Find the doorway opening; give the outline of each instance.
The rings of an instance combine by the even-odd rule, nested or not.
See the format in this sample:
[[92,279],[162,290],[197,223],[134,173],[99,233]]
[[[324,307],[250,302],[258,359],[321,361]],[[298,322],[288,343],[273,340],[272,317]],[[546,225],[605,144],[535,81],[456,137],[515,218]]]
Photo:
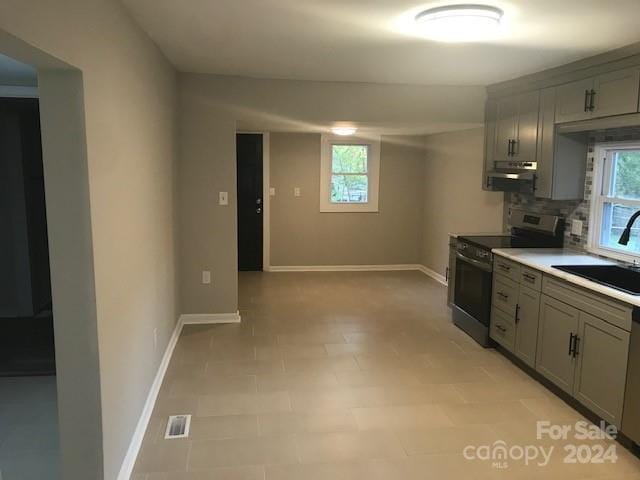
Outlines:
[[264,149],[263,134],[249,133],[237,133],[236,138],[237,164],[237,212],[238,234],[238,271],[263,271],[263,245],[264,235],[263,220],[265,212],[264,197],[263,163]]
[[[35,68],[0,54],[0,233],[0,377],[0,407],[8,421],[2,424],[0,436],[0,478],[58,478],[60,466],[55,347],[43,156],[37,72]],[[38,438],[25,447],[24,438]]]

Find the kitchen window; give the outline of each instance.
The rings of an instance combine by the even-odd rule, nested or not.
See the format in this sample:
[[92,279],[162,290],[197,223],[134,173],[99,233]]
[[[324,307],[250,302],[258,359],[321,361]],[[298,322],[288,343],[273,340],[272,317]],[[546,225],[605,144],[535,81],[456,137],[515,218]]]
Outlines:
[[625,229],[630,218],[636,211],[640,210],[640,142],[619,144],[603,144],[598,146],[595,152],[594,179],[594,191],[591,204],[591,218],[589,246],[592,251],[602,255],[628,261],[637,261],[640,256],[640,218],[633,227],[628,244],[623,246],[618,242]]
[[348,138],[331,135],[323,135],[322,140],[320,192],[320,212],[378,212],[379,173],[380,163],[380,143],[379,139],[349,137]]

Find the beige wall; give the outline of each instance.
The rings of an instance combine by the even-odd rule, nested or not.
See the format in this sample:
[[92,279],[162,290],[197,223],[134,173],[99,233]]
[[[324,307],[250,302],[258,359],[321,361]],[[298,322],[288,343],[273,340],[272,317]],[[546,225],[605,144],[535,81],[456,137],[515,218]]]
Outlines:
[[[64,358],[69,363],[75,351],[78,368],[92,369],[91,378],[98,379],[102,414],[102,439],[88,438],[100,434],[95,429],[82,431],[79,438],[62,438],[64,479],[97,478],[116,479],[161,358],[176,321],[174,173],[176,165],[174,125],[175,103],[175,72],[146,35],[138,28],[119,3],[111,0],[66,0],[53,2],[44,0],[9,0],[0,3],[0,28],[39,49],[81,70],[86,130],[86,151],[81,148],[82,136],[71,138],[86,157],[91,235],[83,236],[92,247],[97,325],[97,359],[86,358],[81,354],[95,352],[91,338],[82,338],[83,330],[77,330],[75,336],[58,325],[77,321],[92,322],[77,306],[94,300],[91,291],[77,290],[75,306],[64,285],[53,294],[57,349],[71,349]],[[23,61],[39,61],[39,56],[25,47],[20,49],[3,34],[0,50]],[[71,379],[60,362],[59,387],[75,389],[78,396],[85,386],[81,378]],[[57,205],[49,222],[65,221],[74,213],[76,205],[70,203],[65,210]],[[50,114],[56,103],[46,95],[59,89],[46,86],[47,72],[41,85],[42,98]],[[53,126],[42,125],[50,140],[68,134],[63,125]],[[52,178],[52,165],[44,166],[50,170],[44,181],[59,188],[71,178]],[[55,232],[50,239],[53,250],[59,253],[64,251]],[[51,196],[48,190],[48,200],[62,200],[63,196]],[[45,164],[53,160],[45,148]],[[51,266],[59,270],[64,264],[58,256],[60,263]],[[154,331],[157,331],[158,345],[154,346]],[[101,451],[90,450],[101,443]],[[99,359],[100,373],[94,370]],[[44,67],[48,62],[44,60],[37,66]]]
[[[381,151],[379,213],[320,213],[319,207],[320,163],[320,134],[277,133],[270,136],[270,185],[276,188],[276,196],[271,197],[271,264],[275,266],[413,264],[420,262],[422,227],[422,184],[424,163],[421,137],[389,136],[382,138]],[[301,187],[301,197],[293,197],[293,187]]]
[[499,232],[503,230],[503,194],[498,192],[487,192],[482,190],[481,185],[483,162],[484,130],[480,128],[470,130],[426,136],[424,182],[425,187],[422,262],[426,267],[444,276],[448,262],[448,233],[453,232]]

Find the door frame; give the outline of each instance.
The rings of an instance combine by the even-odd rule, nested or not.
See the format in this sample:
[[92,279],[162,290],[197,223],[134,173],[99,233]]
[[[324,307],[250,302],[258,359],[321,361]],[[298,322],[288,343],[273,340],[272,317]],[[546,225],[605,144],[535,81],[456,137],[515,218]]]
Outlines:
[[[271,271],[270,258],[270,167],[270,132],[265,131],[247,130],[237,130],[235,134],[257,134],[262,135],[262,142],[263,150],[262,154],[263,180],[262,178],[263,190],[262,194],[263,196],[263,243],[262,247],[263,255],[263,271],[267,272]],[[237,189],[237,181],[236,184],[236,199],[238,194]]]

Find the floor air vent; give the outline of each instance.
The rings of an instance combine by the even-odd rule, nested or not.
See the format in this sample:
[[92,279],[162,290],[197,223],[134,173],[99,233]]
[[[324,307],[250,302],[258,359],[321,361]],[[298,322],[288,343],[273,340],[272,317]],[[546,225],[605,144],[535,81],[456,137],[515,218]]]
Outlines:
[[191,415],[175,415],[169,417],[165,434],[165,439],[170,439],[187,438],[189,434],[190,425],[191,419]]

